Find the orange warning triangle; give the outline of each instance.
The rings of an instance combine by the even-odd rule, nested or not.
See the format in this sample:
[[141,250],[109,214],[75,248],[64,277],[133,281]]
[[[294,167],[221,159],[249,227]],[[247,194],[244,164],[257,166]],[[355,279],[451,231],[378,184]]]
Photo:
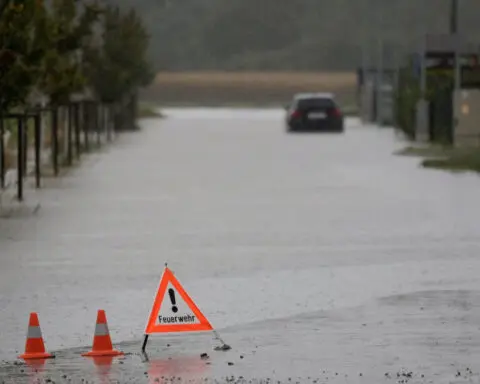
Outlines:
[[193,301],[169,268],[165,267],[147,324],[145,331],[146,335],[158,333],[188,332],[199,331],[209,331],[214,330],[212,326]]

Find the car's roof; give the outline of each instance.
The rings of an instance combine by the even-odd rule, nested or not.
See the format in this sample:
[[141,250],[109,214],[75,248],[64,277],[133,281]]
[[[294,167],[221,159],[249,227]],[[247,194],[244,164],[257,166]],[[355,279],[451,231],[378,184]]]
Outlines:
[[336,96],[332,93],[323,92],[320,92],[316,93],[299,93],[294,95],[294,100],[305,99],[319,98],[322,99],[334,99],[335,97]]

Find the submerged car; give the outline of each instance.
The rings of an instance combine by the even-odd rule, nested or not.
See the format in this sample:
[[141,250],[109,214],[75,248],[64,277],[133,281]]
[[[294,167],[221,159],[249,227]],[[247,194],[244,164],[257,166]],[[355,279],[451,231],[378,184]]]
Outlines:
[[287,113],[286,122],[288,132],[305,131],[344,132],[344,118],[342,113],[334,98],[334,95],[330,93],[315,93],[313,94],[298,94],[294,96],[292,101],[286,108]]

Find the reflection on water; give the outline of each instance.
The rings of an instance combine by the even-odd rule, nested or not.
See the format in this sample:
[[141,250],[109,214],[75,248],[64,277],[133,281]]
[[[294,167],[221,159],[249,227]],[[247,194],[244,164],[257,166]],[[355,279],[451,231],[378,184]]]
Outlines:
[[100,381],[100,383],[105,384],[110,382],[109,379],[113,362],[115,358],[119,358],[117,357],[109,356],[106,356],[102,357],[96,357],[92,358],[93,361],[96,367],[96,374]]
[[165,359],[149,359],[147,363],[148,365],[148,371],[149,383],[163,383],[172,382],[172,379],[185,382],[194,383],[205,381],[209,370],[209,363],[202,360],[197,356],[186,356],[182,357],[176,357]]
[[40,359],[36,360],[27,360],[25,363],[28,368],[27,369],[28,383],[30,384],[34,384],[41,383],[43,380],[44,375],[43,374],[45,369],[45,365],[47,361],[46,359]]

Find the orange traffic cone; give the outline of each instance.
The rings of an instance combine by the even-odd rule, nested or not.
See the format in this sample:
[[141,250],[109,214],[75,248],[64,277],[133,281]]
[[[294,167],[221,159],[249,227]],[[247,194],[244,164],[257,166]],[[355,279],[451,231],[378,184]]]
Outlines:
[[123,355],[123,352],[116,350],[114,350],[112,344],[108,328],[105,312],[104,310],[98,310],[94,337],[92,350],[90,352],[82,354],[82,356],[94,357],[97,356],[114,356]]
[[30,316],[27,334],[27,337],[25,349],[25,353],[18,357],[25,360],[52,358],[54,356],[46,352],[39,323],[38,317],[37,313],[31,313]]

